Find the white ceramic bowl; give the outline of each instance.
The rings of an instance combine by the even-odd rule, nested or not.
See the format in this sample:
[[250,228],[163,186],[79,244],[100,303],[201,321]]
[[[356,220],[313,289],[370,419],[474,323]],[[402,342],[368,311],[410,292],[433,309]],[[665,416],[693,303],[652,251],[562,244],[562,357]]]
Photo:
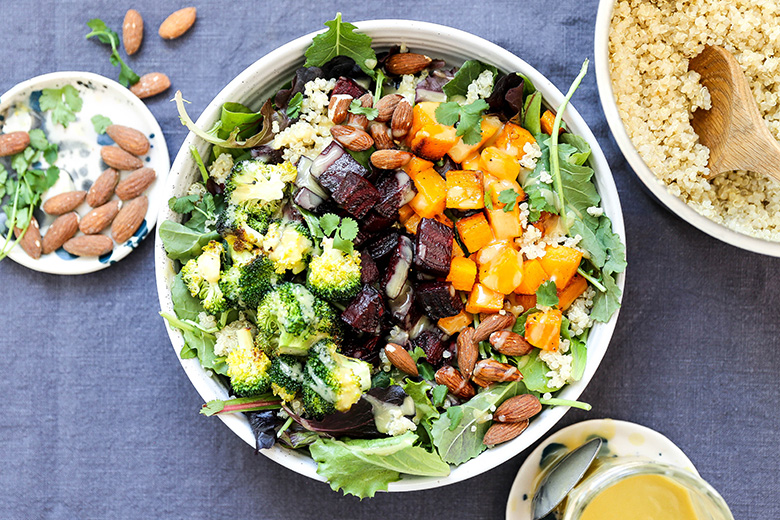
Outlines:
[[[384,49],[404,41],[411,49],[458,65],[467,59],[476,58],[495,65],[503,71],[520,71],[530,79],[551,105],[557,106],[564,100],[561,92],[530,65],[497,45],[465,32],[435,24],[404,20],[374,20],[356,23],[360,31],[372,36],[375,49]],[[251,65],[221,91],[203,112],[197,123],[202,128],[210,128],[219,116],[220,106],[226,101],[238,101],[255,108],[292,77],[295,69],[304,62],[303,54],[316,32],[297,39],[275,50]],[[406,476],[401,481],[390,484],[389,491],[407,491],[438,487],[467,479],[495,467],[526,449],[548,431],[566,412],[568,408],[556,407],[542,412],[517,439],[484,452],[475,459],[452,469],[450,476],[439,478]],[[623,218],[616,188],[606,160],[593,135],[575,109],[570,106],[563,117],[571,130],[585,138],[593,146],[592,163],[596,170],[595,180],[606,214],[611,218],[614,230],[625,240]],[[605,353],[617,319],[616,313],[608,323],[594,325],[588,341],[589,358],[583,379],[562,390],[560,397],[575,400],[583,391],[595,372]],[[168,179],[166,196],[182,195],[199,174],[188,150],[191,145],[197,146],[204,157],[209,145],[190,133],[175,160]],[[204,400],[229,398],[227,390],[203,370],[196,359],[180,360],[186,373]],[[156,275],[159,298],[163,311],[172,312],[170,285],[174,273],[172,260],[168,260],[158,235],[156,242]],[[288,468],[314,479],[324,480],[316,474],[316,463],[304,454],[278,447],[262,451],[266,456]],[[254,439],[246,419],[240,415],[219,415],[225,424],[249,444],[254,446]],[[168,332],[176,353],[183,347],[183,339],[179,332],[168,327]],[[180,218],[164,205],[159,215],[160,221]],[[619,287],[623,287],[625,277],[621,274],[618,278]]]
[[[145,104],[125,87],[110,79],[90,72],[65,71],[46,74],[26,80],[14,86],[0,97],[0,114],[5,114],[9,108],[20,102],[26,103],[32,94],[46,88],[60,88],[69,83],[79,90],[84,102],[81,110],[75,114],[76,120],[65,128],[47,123],[46,132],[55,132],[67,145],[67,152],[61,152],[56,163],[61,169],[60,180],[45,193],[43,201],[62,192],[74,190],[87,190],[106,167],[99,155],[101,146],[114,143],[106,134],[98,135],[93,128],[91,117],[99,114],[109,117],[113,123],[135,128],[145,134],[150,142],[150,151],[142,158],[144,165],[154,169],[158,177],[145,191],[149,202],[144,221],[136,233],[126,241],[116,245],[111,252],[99,257],[77,257],[66,252],[61,248],[36,260],[30,257],[19,247],[15,247],[7,257],[29,268],[46,273],[74,275],[89,273],[109,267],[131,253],[149,233],[154,226],[161,203],[167,199],[163,198],[163,186],[170,164],[167,146],[158,122]],[[42,236],[54,219],[37,209]],[[82,218],[92,209],[84,202],[76,210]],[[110,236],[110,227],[101,233]],[[122,179],[129,173],[121,171]]]
[[681,199],[669,192],[666,184],[653,173],[638,153],[627,132],[620,116],[612,87],[609,59],[609,40],[612,16],[615,0],[601,0],[598,8],[595,32],[595,66],[599,95],[609,126],[618,145],[638,177],[650,192],[671,211],[698,229],[719,240],[737,247],[762,254],[780,257],[780,243],[760,239],[736,232],[701,215]]

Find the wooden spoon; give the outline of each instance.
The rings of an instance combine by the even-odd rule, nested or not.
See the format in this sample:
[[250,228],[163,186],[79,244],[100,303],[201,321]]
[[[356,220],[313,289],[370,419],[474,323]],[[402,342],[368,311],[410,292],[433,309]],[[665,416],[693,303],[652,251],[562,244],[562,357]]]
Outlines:
[[780,181],[780,146],[764,122],[741,67],[733,55],[723,47],[707,45],[699,55],[689,61],[689,70],[694,70],[701,75],[701,83],[709,89],[713,107],[707,111],[701,109],[694,111],[691,123],[701,142],[710,149],[709,168],[711,173],[705,177],[711,179],[719,174],[736,170],[747,170],[767,175]]

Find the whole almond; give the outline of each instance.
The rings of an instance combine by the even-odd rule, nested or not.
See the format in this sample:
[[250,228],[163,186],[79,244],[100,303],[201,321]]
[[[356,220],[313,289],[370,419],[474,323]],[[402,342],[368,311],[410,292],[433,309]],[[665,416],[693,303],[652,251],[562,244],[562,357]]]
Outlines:
[[511,365],[499,362],[493,359],[483,359],[476,363],[472,376],[472,380],[477,384],[484,387],[496,382],[509,382],[521,380],[523,377],[517,368]]
[[134,170],[143,167],[143,161],[137,157],[120,148],[117,146],[103,146],[101,149],[101,156],[106,165],[107,165],[118,170]]
[[392,149],[386,150],[378,150],[372,153],[370,159],[372,164],[379,169],[395,169],[400,168],[409,162],[413,156],[410,152]]
[[489,340],[493,348],[500,353],[512,356],[521,356],[529,353],[534,347],[524,339],[521,335],[509,330],[501,330],[490,334]]
[[[22,248],[31,258],[36,259],[40,258],[42,251],[42,242],[40,232],[39,225],[35,217],[32,217],[23,237],[19,242],[19,244]],[[22,231],[19,227],[14,227],[14,233],[17,239],[21,235]]]
[[417,366],[410,354],[403,346],[392,343],[388,343],[385,348],[385,354],[390,362],[397,368],[403,372],[416,377],[419,373]]
[[474,327],[468,327],[459,333],[457,340],[457,354],[458,366],[461,373],[466,379],[470,379],[479,355],[477,344],[473,341],[474,331]]
[[170,80],[167,75],[159,72],[154,72],[152,73],[147,73],[140,77],[139,81],[129,88],[131,92],[141,99],[143,99],[157,95],[163,92],[169,88],[171,84]]
[[471,385],[468,380],[463,377],[454,367],[447,365],[440,368],[435,374],[435,379],[437,383],[446,386],[452,394],[464,400],[469,399],[475,395],[474,389]]
[[421,54],[413,53],[400,53],[390,56],[385,65],[386,70],[391,74],[398,75],[416,74],[426,68],[433,60],[429,57]]
[[106,132],[114,141],[119,147],[132,154],[139,156],[146,154],[150,147],[149,141],[143,133],[135,129],[126,126],[113,124],[106,127]]
[[343,146],[349,150],[354,151],[363,151],[369,149],[374,143],[370,135],[361,129],[350,126],[336,125],[330,128],[331,136]]
[[196,20],[196,16],[197,12],[195,7],[187,7],[174,12],[166,18],[160,26],[158,32],[159,36],[165,39],[174,39],[180,37],[190,29]]
[[60,216],[50,225],[43,239],[42,246],[43,254],[48,254],[58,249],[78,231],[79,217],[74,211]]
[[340,124],[346,120],[350,112],[348,112],[350,105],[354,98],[350,95],[346,94],[336,94],[331,96],[328,109],[328,116],[334,124]]
[[0,157],[9,156],[22,152],[29,145],[30,141],[29,134],[24,131],[17,131],[15,132],[11,132],[4,134],[0,134]]
[[405,99],[401,99],[397,105],[393,113],[391,124],[392,136],[395,139],[401,139],[405,137],[411,127],[413,118],[413,112],[411,104]]
[[122,200],[128,200],[136,198],[143,193],[156,178],[156,172],[151,168],[147,167],[143,167],[132,172],[117,184],[115,191],[116,195]]
[[489,315],[483,319],[476,329],[475,334],[474,341],[478,343],[487,340],[492,333],[497,331],[511,328],[514,324],[517,318],[512,314],[507,312],[503,314],[493,314]]
[[385,122],[390,121],[397,106],[401,99],[405,99],[400,94],[389,94],[382,97],[377,103],[375,108],[379,111],[374,120],[378,122]]
[[108,168],[97,178],[87,193],[86,198],[86,202],[93,208],[103,205],[110,199],[113,194],[120,177],[119,173],[114,168]]
[[500,422],[519,422],[530,419],[541,411],[542,406],[537,397],[531,394],[522,394],[506,400],[499,406],[493,414],[493,420]]
[[370,121],[368,125],[368,131],[374,140],[374,144],[377,150],[395,149],[395,144],[392,139],[390,130],[386,124],[375,121]]
[[86,195],[86,191],[71,191],[69,192],[61,193],[46,200],[42,206],[43,211],[51,215],[60,215],[72,211],[80,205],[84,200]]
[[[356,114],[350,112],[347,119],[346,125],[355,127],[365,131],[367,129],[369,121],[367,116],[362,114]],[[358,100],[363,108],[371,108],[373,105],[373,98],[371,94],[367,93],[358,99]]]
[[122,37],[125,50],[128,55],[134,55],[139,49],[143,39],[143,30],[144,26],[142,17],[139,12],[133,9],[129,9],[124,18],[122,29]]
[[483,437],[483,444],[487,446],[492,446],[512,440],[521,434],[528,426],[529,422],[527,421],[507,423],[496,422],[492,424]]
[[84,235],[72,238],[63,244],[63,248],[68,252],[76,256],[100,256],[109,252],[113,249],[113,242],[111,238],[105,235],[95,234],[97,235]]
[[113,222],[111,228],[111,235],[118,244],[124,243],[135,233],[144,221],[148,207],[148,200],[146,196],[140,196],[123,205]]
[[107,227],[114,219],[119,211],[121,205],[120,201],[114,200],[92,210],[84,216],[79,224],[79,229],[85,234],[89,235],[98,233]]

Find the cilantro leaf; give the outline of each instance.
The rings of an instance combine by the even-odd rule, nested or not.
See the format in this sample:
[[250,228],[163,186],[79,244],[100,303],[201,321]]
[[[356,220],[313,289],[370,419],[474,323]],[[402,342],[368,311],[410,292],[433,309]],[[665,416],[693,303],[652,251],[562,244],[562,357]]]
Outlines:
[[376,76],[375,67],[377,63],[376,53],[371,47],[372,39],[369,35],[354,32],[356,27],[350,23],[342,22],[341,13],[337,13],[335,19],[324,23],[328,30],[314,37],[310,46],[305,52],[306,60],[305,67],[322,66],[336,56],[346,56],[353,59],[360,68],[372,78]]
[[513,211],[517,203],[519,195],[515,190],[510,188],[510,189],[503,190],[499,193],[498,197],[498,201],[504,204],[503,211],[507,213]]
[[87,39],[95,37],[102,43],[111,46],[112,51],[109,60],[112,65],[120,67],[119,81],[123,86],[128,87],[138,82],[140,78],[122,59],[118,53],[118,49],[120,42],[117,33],[107,27],[107,25],[101,19],[93,19],[86,23],[91,30],[86,36]]
[[335,214],[328,213],[319,218],[319,224],[323,232],[328,236],[332,234],[337,228],[341,219]]
[[354,240],[357,236],[359,230],[357,222],[353,218],[346,217],[341,220],[341,224],[339,228],[339,234],[342,239],[347,240]]
[[492,186],[485,191],[484,198],[484,204],[487,209],[491,210],[495,207],[493,206],[492,193]]
[[486,70],[490,70],[493,74],[494,81],[498,72],[496,67],[481,62],[477,60],[468,60],[463,64],[450,81],[443,86],[442,90],[447,95],[447,99],[450,100],[455,96],[466,96],[468,91],[468,87],[480,74]]
[[42,111],[52,111],[52,121],[56,124],[61,124],[66,128],[70,122],[75,121],[75,113],[81,110],[83,102],[79,96],[77,89],[71,85],[66,85],[59,89],[42,89],[41,95],[39,99],[39,104]]
[[98,114],[90,118],[96,133],[99,134],[105,134],[106,130],[108,126],[112,125],[111,119],[102,115]]
[[48,148],[49,144],[44,132],[40,128],[36,128],[29,131],[30,145],[37,150],[42,151],[46,150]]
[[359,100],[353,99],[348,110],[351,113],[358,115],[364,115],[369,120],[374,120],[378,114],[378,109],[370,107],[363,107]]
[[440,104],[435,111],[435,116],[438,123],[450,126],[456,125],[456,136],[463,136],[463,143],[471,145],[476,144],[480,142],[482,133],[481,126],[482,114],[489,106],[485,100],[480,99],[468,105],[462,106],[455,102],[448,102]]
[[290,100],[287,107],[286,111],[286,115],[291,119],[297,119],[300,115],[300,111],[302,106],[303,96],[301,92],[297,92]]
[[173,211],[182,214],[191,213],[195,208],[195,203],[199,201],[200,195],[195,194],[179,197],[171,197],[168,202],[169,208]]
[[539,286],[536,292],[537,305],[541,306],[552,307],[559,304],[559,300],[555,283],[553,280],[548,280]]
[[449,126],[454,126],[459,120],[461,106],[456,102],[447,102],[439,104],[435,111],[435,116],[438,122],[441,124]]

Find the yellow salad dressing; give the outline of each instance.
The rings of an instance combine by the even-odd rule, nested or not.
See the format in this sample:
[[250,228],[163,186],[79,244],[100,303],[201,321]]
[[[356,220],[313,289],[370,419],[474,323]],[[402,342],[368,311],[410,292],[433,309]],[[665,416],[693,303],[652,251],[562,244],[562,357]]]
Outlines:
[[636,475],[621,480],[598,494],[585,508],[579,520],[698,520],[688,491],[683,487],[669,478],[661,475]]

